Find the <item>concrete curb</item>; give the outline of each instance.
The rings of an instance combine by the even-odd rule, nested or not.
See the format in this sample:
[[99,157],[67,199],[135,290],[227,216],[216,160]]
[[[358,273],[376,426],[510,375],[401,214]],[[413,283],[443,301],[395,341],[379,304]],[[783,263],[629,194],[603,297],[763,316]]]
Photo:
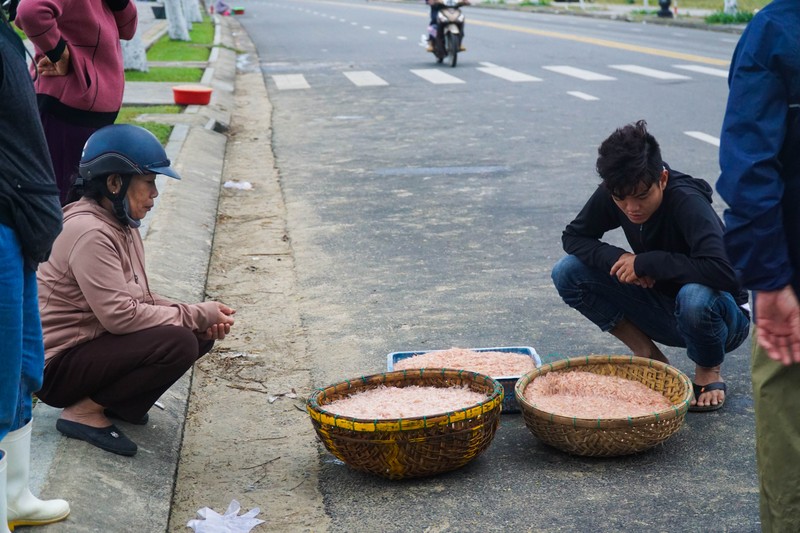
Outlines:
[[[167,530],[176,471],[180,453],[191,377],[188,373],[160,398],[166,409],[152,409],[148,426],[137,426],[121,423],[120,428],[139,445],[139,452],[133,459],[114,455],[80,441],[62,438],[54,426],[60,410],[39,403],[35,410],[32,488],[44,498],[63,497],[71,503],[71,514],[66,521],[38,528],[42,532],[110,532],[119,531],[154,532]],[[183,180],[165,180],[161,185],[160,203],[148,219],[145,242],[149,279],[154,291],[174,300],[197,302],[204,300],[206,278],[215,228],[218,198],[227,140],[227,136],[215,130],[225,131],[230,121],[236,68],[235,52],[229,49],[219,51],[210,58],[206,82],[215,89],[211,105],[186,110],[206,117],[202,125],[177,125],[166,148]],[[216,17],[218,43],[231,39],[228,24],[222,18]]]

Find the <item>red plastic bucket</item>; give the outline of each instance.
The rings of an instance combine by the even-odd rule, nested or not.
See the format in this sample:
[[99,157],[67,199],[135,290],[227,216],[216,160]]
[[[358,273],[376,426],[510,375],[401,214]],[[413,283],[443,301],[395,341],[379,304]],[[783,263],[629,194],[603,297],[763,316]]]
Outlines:
[[177,105],[207,105],[210,101],[212,89],[207,87],[196,85],[182,85],[173,87],[174,100]]

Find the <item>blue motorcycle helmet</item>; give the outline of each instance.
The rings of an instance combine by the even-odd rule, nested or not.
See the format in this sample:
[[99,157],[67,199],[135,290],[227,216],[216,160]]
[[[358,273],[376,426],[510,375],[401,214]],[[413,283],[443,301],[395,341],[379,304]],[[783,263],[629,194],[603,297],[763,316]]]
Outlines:
[[[101,128],[91,135],[84,146],[75,183],[76,189],[97,191],[112,202],[115,215],[123,225],[138,228],[142,221],[131,218],[126,194],[132,178],[137,175],[160,174],[176,179],[181,179],[175,170],[170,167],[171,163],[162,145],[152,133],[143,127],[127,124],[116,124]],[[106,183],[108,176],[118,174],[122,179],[122,185],[118,194],[111,194]]]

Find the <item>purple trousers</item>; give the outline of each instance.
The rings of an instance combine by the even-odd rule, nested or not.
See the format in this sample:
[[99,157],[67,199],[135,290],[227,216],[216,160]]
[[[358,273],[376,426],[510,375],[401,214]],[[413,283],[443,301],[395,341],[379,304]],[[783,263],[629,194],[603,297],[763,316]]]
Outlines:
[[49,359],[45,365],[43,386],[36,396],[46,404],[60,408],[68,407],[88,397],[95,402],[112,410],[126,420],[137,420],[142,418],[163,393],[179,379],[198,359],[213,347],[214,341],[202,341],[189,329],[176,326],[160,326],[125,335],[106,334],[72,348]]
[[74,125],[44,111],[40,116],[50,154],[58,188],[60,193],[60,200],[62,207],[66,201],[67,194],[78,171],[78,167],[84,146],[89,137],[99,128]]

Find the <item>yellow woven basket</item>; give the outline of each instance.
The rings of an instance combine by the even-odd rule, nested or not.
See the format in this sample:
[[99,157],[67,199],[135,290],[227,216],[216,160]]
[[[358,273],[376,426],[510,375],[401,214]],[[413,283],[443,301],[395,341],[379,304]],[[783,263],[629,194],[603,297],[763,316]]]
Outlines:
[[[468,463],[482,453],[491,443],[498,425],[503,398],[503,387],[498,381],[484,375],[463,370],[441,369],[419,369],[383,373],[349,380],[315,391],[307,401],[307,409],[317,434],[325,446],[332,454],[352,468],[391,479],[399,479],[432,475],[456,469]],[[461,410],[424,417],[368,420],[339,416],[325,410],[326,405],[355,393],[376,388],[382,385],[396,387],[412,386],[443,387],[465,387],[488,396],[483,402]]]
[[[535,436],[547,444],[573,454],[585,456],[615,456],[631,454],[646,450],[664,441],[677,431],[683,423],[692,395],[691,383],[688,377],[675,367],[654,360],[631,356],[607,355],[593,355],[562,360],[547,364],[522,376],[515,386],[515,395],[522,411],[526,425]],[[524,397],[524,392],[529,383],[548,372],[567,372],[585,371],[637,381],[662,394],[673,404],[670,408],[644,416],[624,418],[594,419],[575,418],[557,415],[540,409]]]

